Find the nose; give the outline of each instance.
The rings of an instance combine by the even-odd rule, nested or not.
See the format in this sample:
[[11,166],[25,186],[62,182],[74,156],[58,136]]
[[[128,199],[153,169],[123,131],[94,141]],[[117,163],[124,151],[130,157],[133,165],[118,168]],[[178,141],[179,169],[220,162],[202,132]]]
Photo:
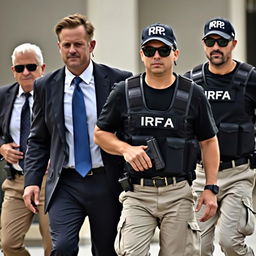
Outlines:
[[69,50],[70,53],[72,53],[76,52],[76,50],[73,44],[71,44]]
[[22,73],[25,75],[27,75],[31,72],[27,69],[26,65]]
[[157,49],[153,57],[157,59],[159,59],[161,56],[160,57],[159,53]]
[[219,49],[219,45],[218,45],[217,41],[215,41],[213,46],[211,47],[214,49]]

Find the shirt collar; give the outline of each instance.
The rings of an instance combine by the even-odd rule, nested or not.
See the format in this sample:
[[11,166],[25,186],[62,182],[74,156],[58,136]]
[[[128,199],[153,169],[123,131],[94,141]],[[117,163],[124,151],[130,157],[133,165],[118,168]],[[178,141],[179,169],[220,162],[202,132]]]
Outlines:
[[[25,93],[21,86],[19,85],[18,95],[16,96],[21,97],[22,94]],[[30,91],[30,93],[33,97],[33,91],[34,90]]]
[[[83,80],[83,82],[89,85],[91,80],[93,76],[93,64],[91,60],[90,61],[90,62],[88,66],[83,72],[83,73],[78,76]],[[65,66],[65,68],[66,82],[68,86],[71,86],[72,80],[73,82],[74,77],[76,77],[75,75],[68,70],[67,66]]]

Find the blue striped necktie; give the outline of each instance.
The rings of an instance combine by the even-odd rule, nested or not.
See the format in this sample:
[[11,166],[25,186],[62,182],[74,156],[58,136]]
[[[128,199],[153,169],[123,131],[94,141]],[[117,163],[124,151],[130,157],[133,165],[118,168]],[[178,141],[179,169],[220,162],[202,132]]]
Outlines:
[[31,122],[30,113],[29,98],[31,95],[31,93],[27,92],[29,93],[25,93],[21,94],[25,97],[25,101],[24,103],[21,111],[20,130],[20,151],[24,153],[24,157],[19,162],[20,167],[23,169],[24,169],[24,160],[25,154],[27,147],[27,139],[29,135],[30,131]]
[[83,177],[85,177],[92,167],[89,138],[87,122],[86,109],[84,101],[84,96],[82,91],[80,87],[82,80],[80,77],[76,77],[73,79],[74,89],[72,101],[72,106],[73,126],[74,144],[75,166],[76,171]]

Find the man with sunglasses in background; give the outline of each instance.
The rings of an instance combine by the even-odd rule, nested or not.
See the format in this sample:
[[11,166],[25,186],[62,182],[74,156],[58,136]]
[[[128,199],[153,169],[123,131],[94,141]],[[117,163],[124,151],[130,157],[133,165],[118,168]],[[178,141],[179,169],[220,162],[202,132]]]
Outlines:
[[[1,220],[1,244],[3,252],[5,256],[26,256],[30,255],[24,245],[24,238],[31,225],[34,215],[25,205],[23,200],[24,184],[23,168],[24,164],[24,157],[26,149],[27,138],[30,130],[31,112],[33,101],[33,83],[37,78],[42,76],[45,70],[42,53],[39,47],[33,44],[28,43],[24,43],[15,48],[12,55],[12,71],[16,82],[10,85],[0,87],[0,157],[6,161],[5,169],[7,177],[2,186],[4,193],[4,200],[2,205]],[[45,256],[49,256],[51,251],[51,241],[48,220],[48,216],[44,214],[44,189],[40,195],[40,205],[37,206],[38,211],[39,227],[42,237]],[[44,175],[44,181],[41,187],[45,187],[46,175]]]
[[[204,27],[204,35],[202,41],[204,52],[209,61],[192,69],[187,75],[204,88],[207,96],[212,108],[214,118],[219,131],[217,135],[219,140],[220,154],[220,160],[218,178],[218,182],[220,186],[220,193],[217,195],[219,207],[216,216],[205,222],[199,222],[202,240],[201,255],[204,256],[213,255],[214,248],[213,244],[215,229],[217,222],[220,230],[219,234],[220,246],[225,255],[232,256],[244,255],[249,256],[254,255],[253,250],[245,242],[245,237],[252,234],[254,230],[254,211],[252,208],[252,192],[254,184],[254,173],[253,168],[255,168],[254,143],[254,111],[256,107],[256,73],[254,67],[248,64],[237,61],[232,58],[232,53],[236,46],[235,33],[233,26],[229,21],[223,18],[213,18],[206,23]],[[205,176],[204,171],[205,165],[199,162],[196,172],[198,177],[194,182],[194,187],[199,196],[204,189],[204,182]],[[200,221],[203,212],[197,210],[197,217]]]
[[[207,176],[206,184],[210,186],[216,186],[219,155],[216,135],[217,130],[214,122],[209,104],[201,88],[185,78],[173,73],[173,65],[177,61],[179,54],[173,29],[167,25],[156,23],[143,29],[140,55],[145,67],[146,72],[130,78],[116,85],[109,97],[99,117],[95,131],[95,141],[102,149],[111,154],[123,156],[126,161],[125,168],[127,172],[120,180],[124,190],[119,197],[123,205],[123,210],[118,226],[118,232],[115,243],[115,248],[118,255],[149,255],[150,243],[157,225],[160,229],[160,256],[176,255],[196,256],[200,254],[199,231],[194,212],[194,201],[191,186],[194,176],[194,170],[196,166],[197,141],[199,140],[203,153]],[[205,190],[200,199],[199,209],[203,203],[206,207],[202,220],[206,221],[215,214],[217,208],[216,197],[211,191]]]

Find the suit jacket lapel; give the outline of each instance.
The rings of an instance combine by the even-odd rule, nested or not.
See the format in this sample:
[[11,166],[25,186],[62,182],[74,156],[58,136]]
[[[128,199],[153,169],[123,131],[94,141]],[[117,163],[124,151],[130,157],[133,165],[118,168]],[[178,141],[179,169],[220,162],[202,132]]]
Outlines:
[[[65,137],[64,106],[64,86],[65,72],[65,68],[61,68],[55,76],[50,85],[49,85],[51,93],[50,100],[54,110],[53,112],[57,127],[58,127],[61,139],[65,144]],[[93,71],[95,83],[96,96],[97,106],[97,116],[99,116],[102,108],[105,103],[111,88],[110,80],[107,73],[103,67],[99,64],[93,63],[94,67],[94,71]]]
[[59,71],[51,82],[50,86],[49,84],[51,95],[50,99],[53,109],[55,123],[58,128],[61,140],[65,143],[65,133],[64,128],[65,130],[64,113],[64,83],[65,75],[64,68],[63,68],[59,70]]
[[107,72],[105,72],[104,68],[98,64],[94,63],[93,62],[94,67],[94,71],[93,71],[95,83],[96,96],[97,104],[97,115],[98,117],[100,113],[102,108],[105,103],[109,93],[110,89],[111,89],[110,80],[108,76]]
[[6,135],[10,136],[9,129],[10,122],[13,108],[14,103],[16,96],[18,92],[19,86],[16,82],[14,85],[10,87],[6,95],[6,105],[5,103],[6,108],[5,111],[6,111],[4,120],[3,121],[3,130]]

